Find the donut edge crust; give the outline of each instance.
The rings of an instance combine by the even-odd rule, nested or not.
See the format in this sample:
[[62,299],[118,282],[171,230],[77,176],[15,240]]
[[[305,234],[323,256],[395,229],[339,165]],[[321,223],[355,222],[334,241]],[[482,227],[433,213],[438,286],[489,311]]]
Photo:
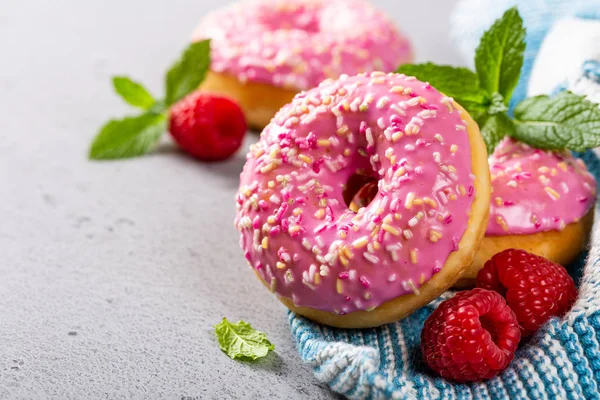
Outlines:
[[569,265],[587,245],[594,218],[594,207],[578,221],[569,224],[561,231],[550,231],[521,235],[491,236],[486,236],[472,264],[454,287],[460,289],[475,287],[475,282],[478,272],[491,257],[501,251],[512,248],[521,249],[546,258],[561,265]]
[[471,264],[477,252],[484,237],[487,226],[491,196],[491,184],[487,151],[478,126],[468,113],[458,104],[454,103],[455,108],[461,112],[461,117],[467,125],[467,132],[471,148],[472,162],[472,170],[475,175],[475,198],[472,204],[467,228],[459,243],[459,250],[450,254],[441,271],[420,287],[420,294],[404,295],[383,304],[371,311],[357,311],[344,315],[340,315],[308,307],[296,307],[290,299],[278,296],[279,300],[293,312],[319,323],[338,328],[368,328],[398,321],[409,315],[438,297],[457,282]]
[[271,120],[280,109],[285,105],[291,102],[295,96],[301,90],[295,90],[276,87],[268,84],[253,82],[243,82],[232,76],[225,74],[209,71],[206,78],[199,88],[202,91],[215,93],[224,95],[233,99],[239,104],[245,115],[249,127],[255,130],[260,131],[269,124]]

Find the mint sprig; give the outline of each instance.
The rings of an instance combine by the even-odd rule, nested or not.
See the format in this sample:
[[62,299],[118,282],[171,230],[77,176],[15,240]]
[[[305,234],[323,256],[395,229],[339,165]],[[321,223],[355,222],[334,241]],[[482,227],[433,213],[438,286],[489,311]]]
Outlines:
[[129,158],[147,154],[155,148],[166,129],[169,107],[198,88],[205,78],[210,67],[210,41],[206,40],[190,44],[180,58],[169,70],[165,79],[165,88],[166,96],[164,100],[156,100],[144,86],[128,77],[122,76],[113,77],[113,86],[116,93],[129,104],[142,110],[142,114],[108,121],[101,129],[93,141],[89,151],[89,159],[101,160]]
[[598,105],[587,100],[582,96],[576,95],[570,92],[562,92],[553,97],[543,95],[529,98],[519,103],[515,110],[515,120],[516,130],[512,135],[517,139],[538,148],[554,150],[567,148],[576,151],[581,151],[600,146],[600,109]]
[[274,346],[267,338],[265,333],[256,330],[248,323],[244,321],[240,321],[237,323],[232,323],[225,318],[221,322],[215,326],[215,331],[221,350],[232,359],[238,359],[244,361],[253,361],[266,356],[268,352],[274,350]]
[[516,106],[514,119],[508,115],[508,105],[519,80],[524,58],[526,29],[516,7],[512,7],[483,34],[475,54],[475,72],[468,69],[430,63],[401,66],[397,72],[415,76],[420,80],[428,82],[446,95],[451,97],[466,109],[479,125],[487,149],[490,155],[503,137],[508,135],[535,147],[546,149],[570,149],[580,151],[600,146],[600,111],[597,105],[580,96],[568,92],[564,92],[554,97],[540,96],[524,100]]

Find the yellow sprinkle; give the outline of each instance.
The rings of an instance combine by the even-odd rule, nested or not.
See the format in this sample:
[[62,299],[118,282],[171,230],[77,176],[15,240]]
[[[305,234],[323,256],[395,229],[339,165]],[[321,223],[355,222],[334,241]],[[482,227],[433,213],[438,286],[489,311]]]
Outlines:
[[388,232],[395,236],[399,236],[401,233],[399,230],[392,226],[387,224],[383,224],[381,227],[384,231]]
[[556,176],[556,175],[558,172],[556,168],[552,168],[551,171],[551,176]]
[[549,168],[545,166],[541,166],[543,167],[539,167],[538,170],[540,173],[545,174],[549,172]]
[[321,139],[317,140],[317,145],[320,147],[328,147],[332,144],[331,143],[329,139]]
[[338,295],[343,293],[343,283],[341,279],[337,279],[336,287]]
[[247,197],[250,197],[252,193],[250,189],[248,188],[247,188],[243,190],[243,194]]
[[343,125],[342,127],[337,130],[337,134],[341,136],[347,134],[349,130],[349,127],[347,125]]
[[392,135],[392,142],[395,142],[399,140],[403,135],[402,131],[398,131]]
[[320,208],[315,212],[314,216],[319,219],[320,219],[324,218],[325,214],[325,209],[321,208]]
[[405,88],[402,86],[395,86],[390,89],[390,92],[395,93],[403,93]]
[[351,150],[348,148],[346,148],[343,153],[344,156],[349,156],[351,154]]
[[405,175],[406,171],[407,170],[403,167],[402,167],[398,169],[394,174],[395,177],[399,177]]
[[556,200],[560,199],[560,194],[555,190],[550,187],[545,187],[544,189],[549,196],[554,200]]
[[421,274],[419,281],[419,282],[421,285],[424,284],[425,280],[426,280],[426,276],[423,274]]
[[341,255],[339,256],[340,262],[344,265],[342,266],[348,267],[349,263],[348,259]]
[[263,148],[258,148],[254,153],[255,158],[258,158],[264,154],[265,152]]
[[432,229],[429,233],[429,238],[431,242],[436,243],[443,235],[438,231]]
[[405,204],[405,208],[407,209],[411,209],[414,201],[414,196],[415,198],[414,192],[409,192],[406,198]]
[[308,164],[312,164],[313,163],[313,159],[311,157],[304,154],[300,154],[299,156],[298,154],[298,158]]
[[268,247],[269,241],[268,237],[264,237],[262,240],[261,244],[263,249],[267,249]]
[[380,246],[379,242],[375,241],[374,243],[373,241],[373,247],[375,250],[379,250],[381,248],[381,244]]
[[458,185],[458,190],[461,195],[464,196],[467,194],[466,190],[464,186],[464,185],[460,184],[462,185]]
[[496,197],[495,200],[496,205],[498,206],[502,206],[504,204],[502,198],[498,197]]
[[300,208],[296,208],[293,210],[293,214],[294,216],[298,216],[302,214],[303,212],[304,211]]
[[271,159],[275,159],[277,156],[280,150],[278,146],[275,147],[274,146],[269,155],[269,156]]
[[314,276],[314,283],[318,285],[319,284],[320,284],[321,279],[321,275],[318,273],[317,272]]
[[562,162],[557,163],[557,167],[561,169],[562,171],[566,172],[568,168],[566,162],[562,161]]
[[418,256],[417,251],[416,249],[412,249],[410,252],[411,263],[414,264],[416,264],[418,261]]
[[402,216],[400,213],[394,213],[394,216],[395,220],[401,220]]
[[353,259],[354,257],[354,255],[350,249],[346,246],[344,246],[342,252],[343,250],[344,255],[349,259]]
[[260,172],[264,174],[272,171],[272,170],[276,169],[276,164],[272,162],[273,163],[271,163],[260,168]]
[[341,239],[345,239],[347,236],[347,235],[346,231],[340,230],[339,232],[338,230],[338,235]]
[[496,222],[502,227],[504,231],[508,231],[508,228],[507,224],[502,217],[503,216],[497,216],[496,218]]
[[448,196],[449,200],[453,201],[457,199],[457,195],[453,193]]
[[278,261],[276,264],[276,267],[279,269],[284,269],[286,268],[286,264],[282,262]]
[[458,148],[459,147],[455,144],[451,145],[450,150],[452,154],[453,152],[453,154],[457,152]]
[[413,201],[413,205],[423,205],[424,203],[423,199],[419,198],[415,198]]
[[352,243],[353,248],[358,249],[359,249],[367,245],[369,241],[369,237],[365,236],[364,237],[357,239]]
[[289,231],[290,233],[294,234],[300,231],[301,229],[301,227],[297,225],[295,225],[291,227],[290,226]]
[[424,203],[428,205],[433,208],[437,208],[438,206],[438,205],[437,201],[429,197],[424,197],[426,198],[423,198]]
[[267,219],[267,223],[271,225],[274,225],[276,222],[276,220],[274,216],[269,216]]

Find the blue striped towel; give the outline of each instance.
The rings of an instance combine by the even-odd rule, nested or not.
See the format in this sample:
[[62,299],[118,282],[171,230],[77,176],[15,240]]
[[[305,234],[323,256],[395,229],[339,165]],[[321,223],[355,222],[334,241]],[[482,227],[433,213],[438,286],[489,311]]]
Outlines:
[[[315,377],[325,383],[334,391],[353,399],[503,399],[507,398],[532,399],[600,399],[600,204],[597,208],[589,254],[584,254],[569,269],[579,285],[579,297],[573,309],[562,319],[552,319],[526,344],[518,350],[509,368],[496,378],[486,382],[467,385],[452,383],[431,374],[422,362],[420,348],[420,333],[426,319],[441,301],[453,295],[449,292],[402,321],[373,329],[353,330],[336,329],[317,324],[292,313],[289,314],[289,322],[302,359],[312,364]],[[582,4],[598,4],[594,11],[600,15],[600,1],[570,1],[573,8],[557,7],[568,2],[538,0],[530,2],[532,7],[520,8],[527,24],[534,24],[529,29],[528,44],[530,48],[523,78],[517,91],[517,97],[524,98],[535,55],[548,28],[541,28],[542,17],[535,18],[532,5],[558,6],[544,11],[541,15],[554,18],[561,12],[578,9],[583,13],[585,9]],[[575,77],[565,77],[563,87],[584,94],[600,103],[600,60],[587,60]],[[476,11],[468,17],[473,21],[479,21],[480,27],[473,28],[472,33],[478,37],[482,31],[514,1],[464,0],[464,4],[477,2],[479,12],[489,12],[490,16],[480,20]],[[593,151],[579,155],[600,182],[600,160]],[[481,7],[485,3],[490,7]]]

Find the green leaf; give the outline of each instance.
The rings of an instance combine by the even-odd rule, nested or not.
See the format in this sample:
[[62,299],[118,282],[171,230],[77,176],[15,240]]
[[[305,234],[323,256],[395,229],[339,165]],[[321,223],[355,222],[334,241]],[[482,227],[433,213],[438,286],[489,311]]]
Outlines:
[[180,60],[175,63],[168,72],[166,78],[166,98],[165,100],[166,106],[171,106],[190,93],[198,88],[205,78],[210,66],[210,40],[203,41],[190,44],[183,54]]
[[128,77],[122,76],[115,76],[113,79],[113,86],[116,92],[130,105],[146,110],[150,109],[156,102],[152,95],[145,89],[143,85],[132,80]]
[[600,146],[600,109],[597,104],[586,100],[584,96],[565,91],[553,97],[542,95],[526,99],[517,105],[515,112],[516,131],[513,136],[517,139],[537,148],[546,149],[570,149],[576,151],[583,151]]
[[136,117],[129,117],[118,120],[111,120],[103,126],[91,145],[89,156],[90,159],[101,160],[127,158],[143,155],[153,149],[166,129],[166,117],[162,114],[146,113]]
[[270,350],[274,350],[274,345],[267,339],[265,334],[254,329],[247,322],[241,321],[234,324],[223,318],[222,322],[215,326],[215,332],[218,339],[221,350],[227,354],[231,359],[239,359],[245,361],[252,361],[266,356]]
[[397,72],[410,76],[414,76],[418,79],[424,82],[428,82],[439,91],[452,98],[462,106],[469,112],[478,108],[484,111],[489,102],[488,95],[480,88],[477,75],[469,69],[442,65],[438,65],[431,63],[425,63],[423,64],[405,64],[398,68]]
[[503,98],[507,106],[519,79],[523,62],[525,47],[525,37],[526,31],[523,25],[523,21],[516,8],[514,7],[505,12],[503,16],[492,25],[490,29],[483,34],[475,55],[475,65],[481,88],[491,95],[497,91]]
[[496,92],[491,97],[491,103],[487,110],[487,113],[491,115],[502,113],[505,113],[508,109],[507,105],[504,103],[504,99],[503,96]]
[[477,121],[480,128],[481,133],[486,144],[486,147],[489,155],[491,155],[498,144],[505,136],[514,134],[514,124],[510,118],[504,113],[497,113],[499,114],[486,115]]

